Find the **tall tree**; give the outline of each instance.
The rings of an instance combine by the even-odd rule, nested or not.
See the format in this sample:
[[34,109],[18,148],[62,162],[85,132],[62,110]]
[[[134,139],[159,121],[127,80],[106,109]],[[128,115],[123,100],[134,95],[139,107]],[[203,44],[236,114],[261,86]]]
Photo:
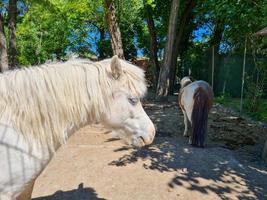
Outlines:
[[157,98],[163,100],[167,98],[169,86],[170,84],[170,70],[175,49],[175,39],[177,32],[178,11],[179,11],[180,0],[173,0],[172,2],[170,15],[169,20],[169,22],[167,40],[164,52],[163,64],[160,70],[159,78],[157,88]]
[[160,66],[158,61],[158,57],[157,52],[158,54],[157,39],[157,35],[155,26],[153,16],[153,9],[151,5],[147,3],[147,0],[144,1],[145,8],[145,12],[147,24],[150,36],[150,56],[153,63],[153,65],[155,68],[155,83],[157,83],[158,78],[160,70]]
[[6,44],[6,40],[4,28],[4,18],[1,12],[0,15],[0,72],[2,72],[8,70],[8,60]]
[[[172,58],[171,64],[170,75],[170,80],[169,93],[172,94],[173,94],[174,90],[175,74],[176,76],[177,61],[178,57],[181,52],[182,48],[181,45],[182,39],[187,39],[188,41],[190,34],[185,30],[190,29],[191,23],[190,22],[192,19],[192,13],[193,9],[196,5],[196,0],[188,0],[190,1],[186,2],[185,8],[184,8],[179,22],[179,26],[175,40],[175,42],[174,46],[175,46],[174,50],[174,54]],[[186,34],[187,36],[187,37],[185,36]]]
[[124,59],[124,55],[122,42],[120,29],[117,21],[115,3],[114,5],[114,0],[104,0],[104,3],[106,11],[106,16],[105,14],[107,24],[108,26],[110,36],[111,44],[114,56],[115,55],[119,55],[117,56],[123,59]]
[[10,36],[9,45],[9,51],[10,65],[12,68],[16,66],[17,64],[17,57],[16,40],[16,26],[17,8],[17,0],[9,0],[9,9],[8,7],[9,23]]

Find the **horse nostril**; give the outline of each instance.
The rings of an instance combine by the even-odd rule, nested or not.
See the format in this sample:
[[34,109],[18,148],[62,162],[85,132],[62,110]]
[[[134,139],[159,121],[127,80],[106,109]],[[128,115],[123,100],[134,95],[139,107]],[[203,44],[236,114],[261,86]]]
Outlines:
[[146,144],[145,139],[141,136],[138,137],[143,141],[144,144]]

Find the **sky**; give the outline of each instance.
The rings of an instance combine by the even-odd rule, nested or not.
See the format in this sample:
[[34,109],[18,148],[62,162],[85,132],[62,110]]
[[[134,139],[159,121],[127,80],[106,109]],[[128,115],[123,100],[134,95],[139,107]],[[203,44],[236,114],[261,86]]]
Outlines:
[[196,42],[204,42],[208,37],[212,35],[212,31],[211,26],[213,25],[209,24],[205,24],[199,27],[195,30],[193,32],[193,41]]

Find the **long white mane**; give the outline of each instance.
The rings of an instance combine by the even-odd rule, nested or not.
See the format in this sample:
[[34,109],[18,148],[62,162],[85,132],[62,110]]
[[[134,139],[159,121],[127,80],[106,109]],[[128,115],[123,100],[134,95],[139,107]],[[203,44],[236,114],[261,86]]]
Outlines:
[[64,143],[67,137],[67,130],[73,128],[82,126],[89,122],[93,123],[99,121],[102,113],[109,112],[110,102],[112,96],[112,92],[120,88],[124,88],[134,94],[142,97],[146,91],[145,79],[143,70],[132,65],[126,61],[120,60],[123,70],[123,74],[118,80],[114,80],[111,74],[110,63],[111,59],[104,60],[100,62],[92,63],[90,61],[81,59],[75,59],[64,63],[51,64],[34,67],[26,68],[5,73],[0,75],[0,121],[6,121],[12,124],[13,127],[23,134],[29,142],[37,139],[41,144],[46,145],[53,149],[60,143]]

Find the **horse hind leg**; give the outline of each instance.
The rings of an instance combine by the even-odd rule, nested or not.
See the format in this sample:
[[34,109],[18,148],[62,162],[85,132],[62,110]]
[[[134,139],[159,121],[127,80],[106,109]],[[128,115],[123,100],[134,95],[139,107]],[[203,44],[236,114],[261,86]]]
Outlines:
[[186,111],[183,111],[184,119],[184,125],[185,127],[183,135],[185,137],[187,137],[191,135],[190,131],[191,133],[191,125],[186,113]]
[[31,180],[33,181],[29,182],[23,191],[16,199],[17,200],[31,200],[31,198],[32,194],[35,181],[36,180]]

